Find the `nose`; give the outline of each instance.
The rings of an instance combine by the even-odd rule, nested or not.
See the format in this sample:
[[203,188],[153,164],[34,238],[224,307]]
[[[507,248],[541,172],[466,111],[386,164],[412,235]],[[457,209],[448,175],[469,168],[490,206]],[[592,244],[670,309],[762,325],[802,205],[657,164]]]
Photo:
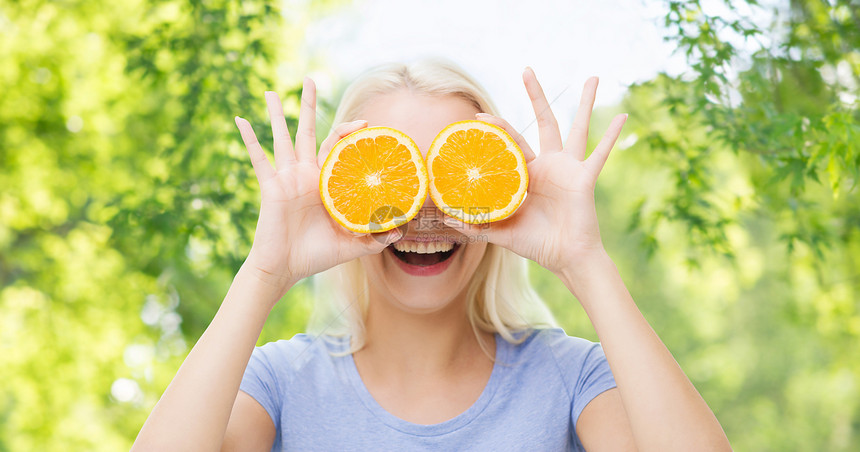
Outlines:
[[443,213],[437,208],[428,195],[428,196],[418,213],[409,223],[409,228],[414,231],[425,230],[423,231],[434,230],[438,231],[446,226],[442,222],[444,217]]
[[423,212],[423,210],[431,208],[436,208],[436,207],[431,198],[429,192],[428,193],[421,208]]

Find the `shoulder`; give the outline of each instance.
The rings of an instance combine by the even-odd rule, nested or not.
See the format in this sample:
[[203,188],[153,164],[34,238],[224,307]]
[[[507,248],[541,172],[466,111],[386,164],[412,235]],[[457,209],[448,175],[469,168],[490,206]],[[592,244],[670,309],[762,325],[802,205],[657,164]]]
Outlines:
[[347,337],[318,336],[301,333],[295,335],[292,339],[274,341],[254,348],[250,364],[262,365],[272,370],[277,374],[288,378],[296,374],[311,363],[317,362],[323,359],[327,361],[331,359],[332,354],[343,351],[349,342]]
[[597,369],[609,370],[600,344],[586,339],[567,335],[562,328],[540,328],[518,333],[514,338],[526,338],[519,344],[512,344],[511,348],[514,362],[533,363],[538,364],[542,367],[548,367],[547,371],[557,372],[563,381],[566,388],[571,395],[576,392],[583,379],[587,377]]
[[511,345],[520,354],[530,354],[539,353],[551,355],[557,359],[568,361],[572,359],[581,358],[596,351],[602,352],[600,344],[586,339],[567,335],[562,328],[539,328],[516,333],[514,337],[523,341],[519,344]]

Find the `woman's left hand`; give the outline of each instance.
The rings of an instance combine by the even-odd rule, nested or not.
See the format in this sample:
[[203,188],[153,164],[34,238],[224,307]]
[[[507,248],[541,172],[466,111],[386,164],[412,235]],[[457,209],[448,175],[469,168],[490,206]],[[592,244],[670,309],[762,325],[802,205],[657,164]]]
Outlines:
[[502,118],[478,113],[477,119],[502,127],[514,138],[526,156],[529,179],[528,196],[513,215],[504,220],[487,224],[466,224],[450,217],[445,218],[444,223],[469,236],[484,236],[488,242],[502,246],[554,272],[585,262],[592,256],[603,251],[594,202],[594,188],[599,174],[626,121],[627,114],[615,116],[600,142],[589,157],[585,158],[589,122],[599,80],[595,76],[586,81],[577,113],[567,140],[563,145],[559,127],[541,87],[531,69],[527,68],[523,75],[523,80],[537,118],[540,140],[540,155],[536,157],[521,135]]

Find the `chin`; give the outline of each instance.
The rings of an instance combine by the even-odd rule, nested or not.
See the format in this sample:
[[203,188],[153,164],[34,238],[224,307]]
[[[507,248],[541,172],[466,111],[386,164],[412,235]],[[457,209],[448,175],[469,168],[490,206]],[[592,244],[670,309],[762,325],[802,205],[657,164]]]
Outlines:
[[414,314],[431,314],[446,310],[451,307],[455,302],[455,294],[442,294],[437,291],[433,292],[417,290],[414,288],[405,288],[403,292],[392,290],[391,304],[402,311]]

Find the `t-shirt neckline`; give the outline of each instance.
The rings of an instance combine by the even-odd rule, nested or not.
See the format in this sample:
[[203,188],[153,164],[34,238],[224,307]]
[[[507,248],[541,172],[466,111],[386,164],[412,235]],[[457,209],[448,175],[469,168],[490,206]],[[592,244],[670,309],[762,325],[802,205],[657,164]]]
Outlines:
[[[463,427],[471,422],[484,411],[491,401],[501,383],[507,367],[508,343],[498,333],[494,333],[496,350],[495,358],[490,377],[479,397],[467,410],[452,418],[441,423],[425,425],[413,423],[402,419],[385,410],[373,397],[365,385],[359,374],[352,354],[346,355],[343,361],[346,368],[347,377],[364,406],[376,417],[388,426],[401,432],[418,436],[435,436],[449,433]],[[347,348],[351,338],[347,335],[344,340]]]

